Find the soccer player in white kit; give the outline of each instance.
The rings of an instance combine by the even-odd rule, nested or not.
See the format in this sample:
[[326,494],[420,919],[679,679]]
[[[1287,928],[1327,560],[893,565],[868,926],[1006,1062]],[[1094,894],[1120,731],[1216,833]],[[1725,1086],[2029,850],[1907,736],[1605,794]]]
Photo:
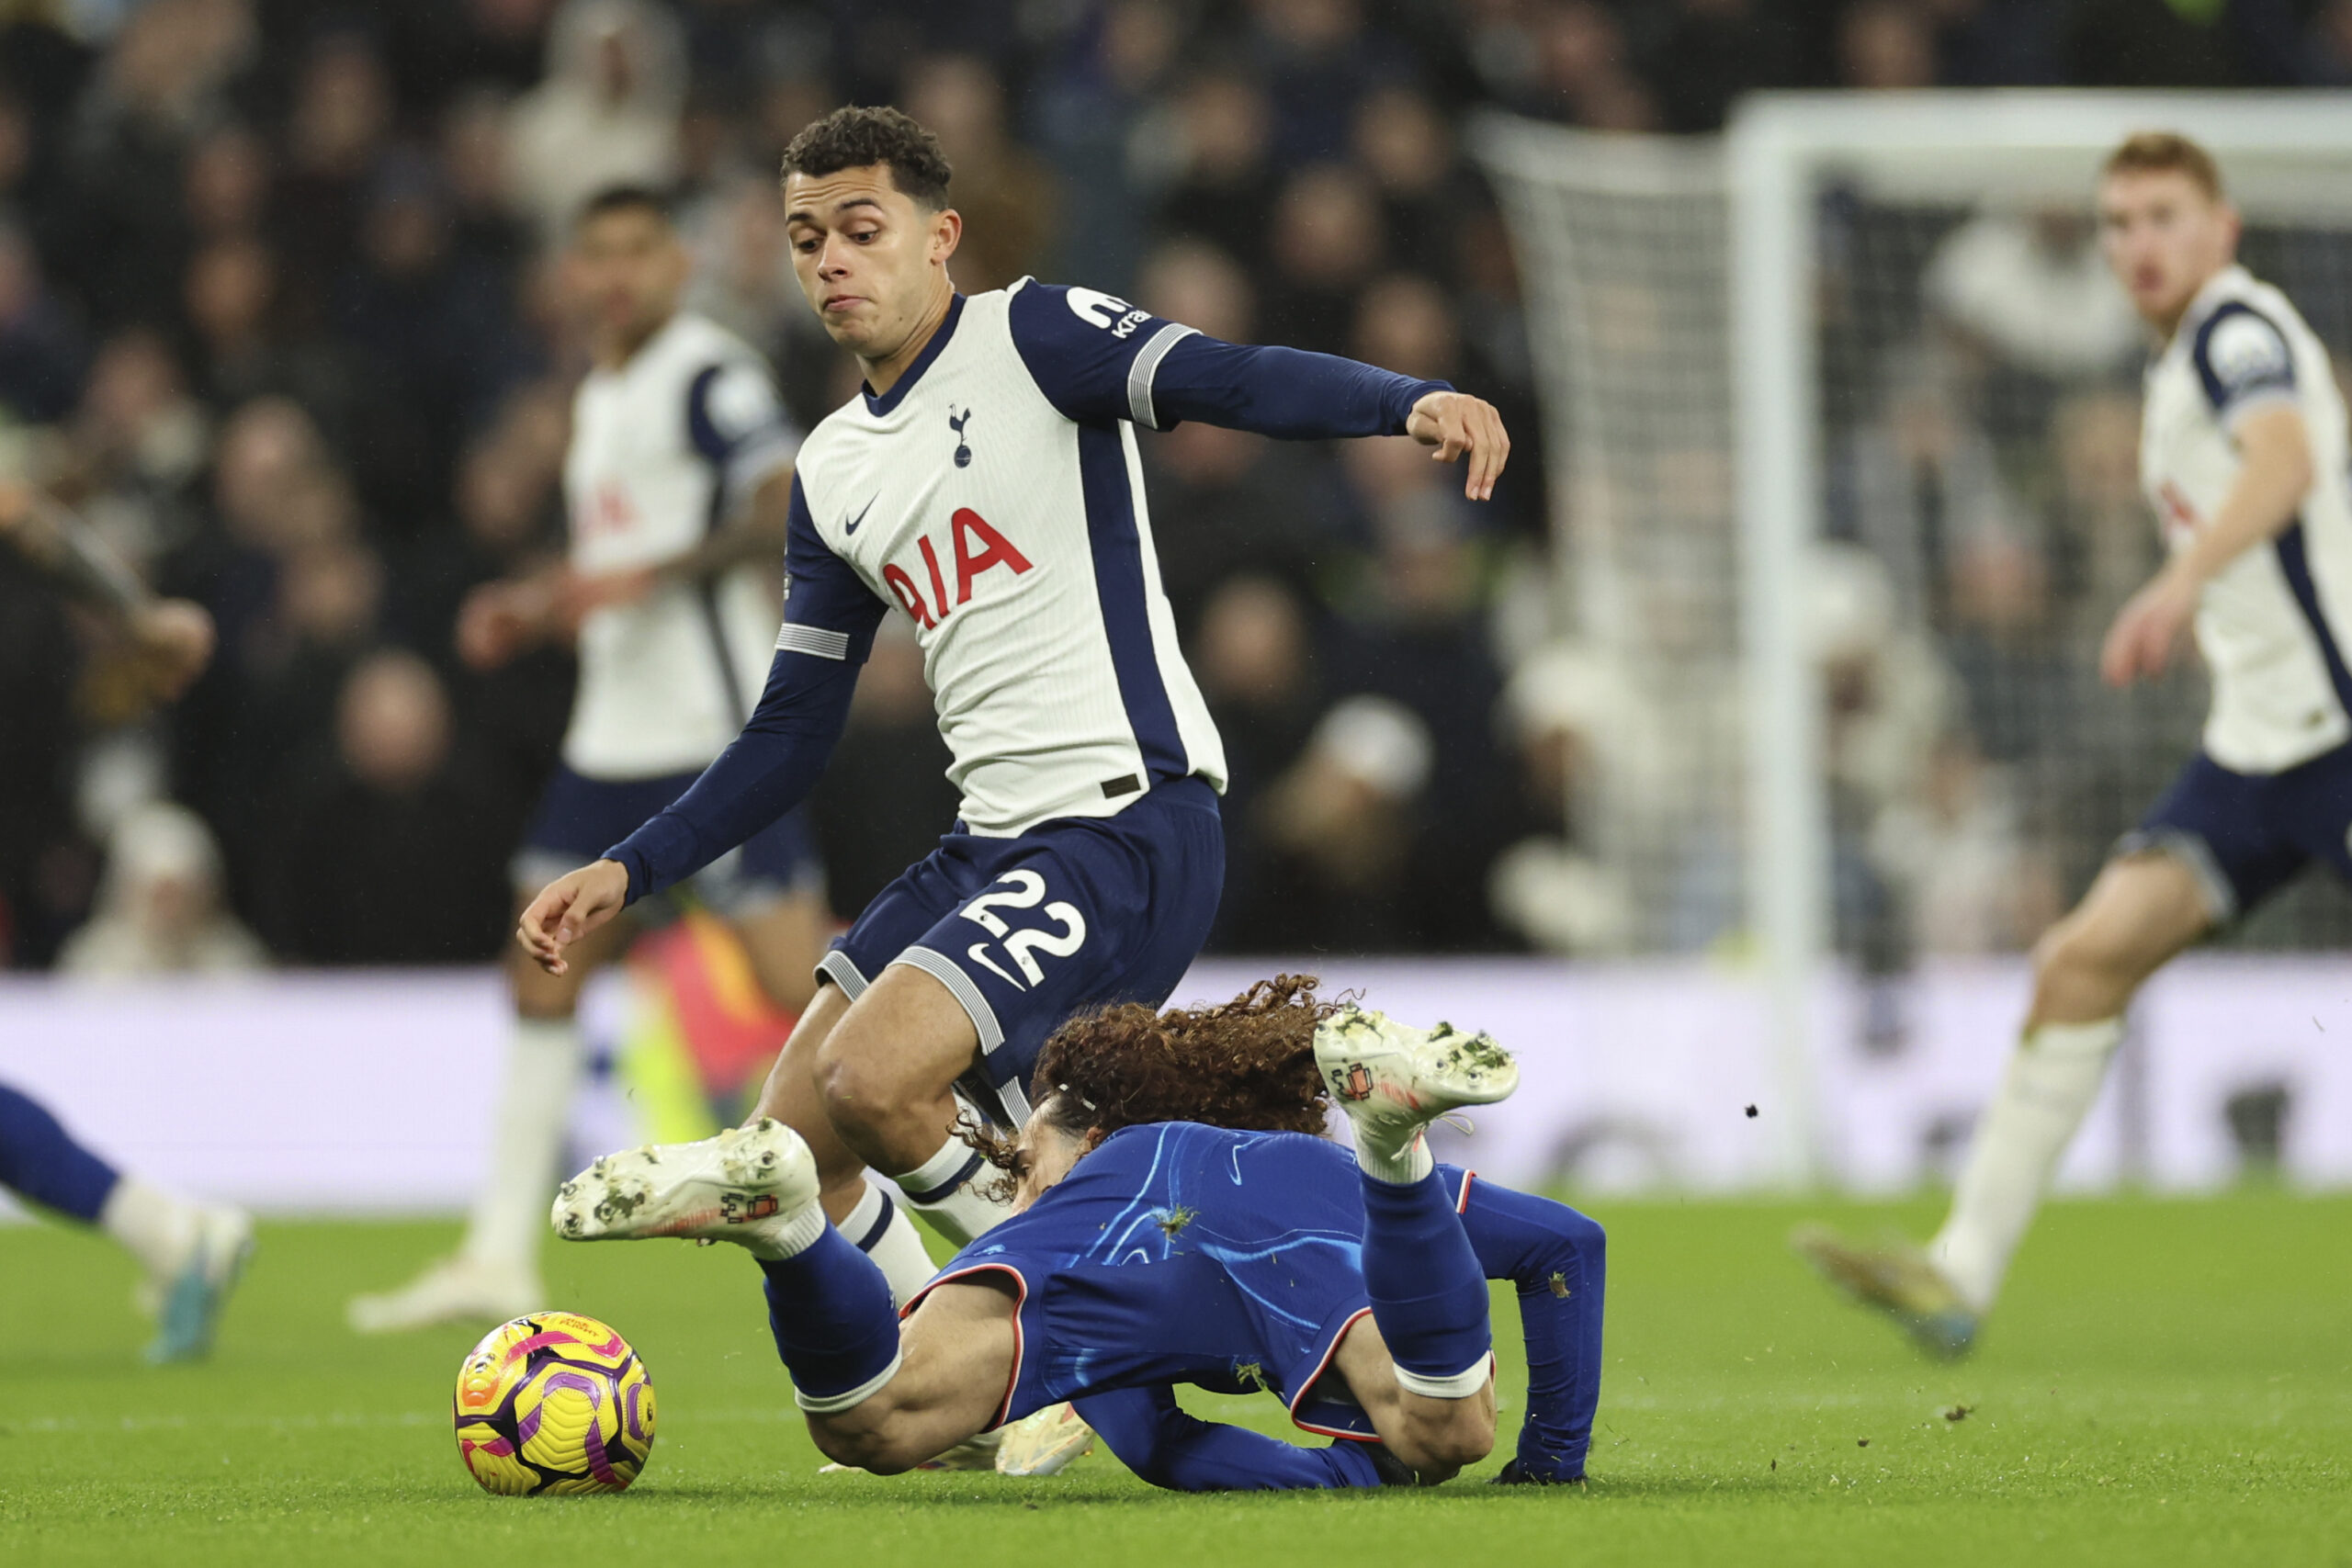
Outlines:
[[[787,533],[797,436],[780,409],[761,355],[711,321],[678,308],[691,263],[661,196],[639,187],[616,187],[591,199],[575,224],[571,264],[595,313],[595,366],[578,389],[564,476],[571,551],[563,568],[527,580],[489,584],[469,599],[459,622],[460,650],[476,666],[496,665],[532,641],[577,633],[581,674],[560,759],[513,867],[522,898],[670,804],[729,743],[752,711],[775,641],[777,610],[770,568]],[[560,976],[520,959],[510,965],[516,1017],[491,1160],[459,1250],[401,1290],[352,1303],[354,1326],[382,1331],[459,1319],[502,1320],[547,1305],[536,1262],[582,1058],[573,1010],[587,973],[626,946],[630,921],[600,932]],[[806,1008],[830,924],[820,869],[802,812],[768,821],[692,878],[694,896],[734,928],[769,998],[787,1013]]]
[[844,107],[805,130],[786,153],[784,196],[797,277],[828,332],[863,362],[865,389],[812,431],[797,463],[785,621],[765,694],[744,733],[684,796],[593,863],[553,883],[525,913],[518,938],[550,972],[565,971],[568,952],[630,902],[693,871],[800,800],[823,767],[881,616],[895,610],[913,621],[963,801],[956,830],[873,903],[822,963],[823,985],[772,1073],[759,1111],[799,1131],[816,1154],[826,1215],[880,1264],[903,1303],[932,1273],[912,1229],[863,1171],[878,1168],[952,1240],[968,1241],[1005,1212],[970,1183],[980,1160],[950,1129],[967,1106],[1007,1127],[1026,1122],[1035,1054],[1051,1030],[1080,1009],[1120,1001],[1164,1002],[1204,941],[1222,884],[1221,745],[1175,641],[1132,432],[1196,418],[1283,437],[1412,434],[1444,462],[1467,457],[1466,494],[1488,498],[1509,446],[1492,405],[1452,389],[1330,356],[1223,344],[1098,292],[1035,284],[965,297],[947,274],[963,224],[946,199],[951,171],[930,133],[894,109]]
[[2067,1144],[2098,1093],[2137,987],[2175,954],[2246,911],[2315,861],[2352,879],[2352,682],[2344,653],[2352,634],[2352,478],[2347,478],[2346,412],[2327,351],[2285,296],[2233,262],[2240,225],[2208,152],[2177,134],[2133,136],[2107,160],[2098,198],[2106,257],[2160,344],[2146,372],[2140,478],[2171,553],[2168,564],[2120,610],[2102,649],[2102,675],[2115,686],[2162,672],[2191,622],[2213,689],[2200,750],[2108,863],[2080,904],[2037,945],[2032,1008],[1996,1097],[1978,1128],[1945,1226],[1927,1247],[1852,1246],[1815,1228],[1795,1241],[1834,1283],[1893,1315],[1929,1353],[1954,1357],[1969,1349]]

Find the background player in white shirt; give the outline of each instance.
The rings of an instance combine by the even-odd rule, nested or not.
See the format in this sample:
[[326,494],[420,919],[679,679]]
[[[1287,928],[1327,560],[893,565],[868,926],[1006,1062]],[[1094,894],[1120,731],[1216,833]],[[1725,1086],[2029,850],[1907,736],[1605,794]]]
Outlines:
[[771,1076],[759,1112],[789,1122],[815,1150],[828,1216],[882,1265],[903,1301],[931,1272],[905,1221],[862,1173],[878,1168],[951,1237],[967,1241],[1003,1213],[968,1184],[980,1162],[949,1130],[967,1103],[1008,1126],[1027,1119],[1030,1067],[1047,1033],[1075,1010],[1116,1001],[1164,1002],[1203,941],[1222,884],[1222,750],[1172,636],[1132,430],[1195,418],[1287,437],[1412,434],[1445,462],[1467,456],[1466,494],[1487,498],[1509,446],[1492,406],[1450,389],[1329,356],[1219,343],[1092,290],[1023,284],[967,299],[948,277],[963,221],[946,202],[950,170],[930,133],[893,109],[842,108],[806,130],[786,153],[784,196],[798,280],[829,333],[865,367],[865,390],[813,431],[798,462],[785,623],[766,693],[744,734],[679,802],[594,863],[552,884],[525,914],[519,938],[549,972],[631,899],[684,874],[799,801],[822,769],[880,618],[893,608],[913,619],[964,804],[956,830],[875,901],[824,961],[824,985]]
[[[742,726],[763,678],[778,620],[772,570],[787,531],[796,440],[758,354],[711,321],[677,308],[691,263],[660,196],[624,186],[592,198],[576,222],[570,262],[596,314],[595,366],[578,390],[564,475],[571,550],[564,567],[530,579],[488,585],[469,601],[459,625],[460,651],[476,666],[496,665],[533,640],[577,634],[581,674],[560,759],[513,868],[523,897],[675,799]],[[401,1291],[353,1303],[354,1325],[378,1331],[465,1318],[503,1319],[546,1305],[536,1262],[581,1062],[574,1009],[585,976],[626,946],[628,924],[602,931],[560,976],[521,960],[511,965],[516,1020],[490,1166],[459,1250]],[[830,924],[820,866],[801,812],[770,821],[693,878],[694,893],[741,937],[763,988],[787,1013],[806,1008]]]
[[1946,1224],[1927,1248],[1849,1246],[1820,1229],[1800,1232],[1796,1243],[1835,1283],[1894,1316],[1930,1353],[1957,1356],[1969,1348],[2064,1148],[2098,1091],[2136,988],[2172,956],[2256,904],[2315,860],[2352,878],[2352,682],[2343,652],[2352,636],[2352,501],[2346,412],[2327,351],[2284,296],[2233,263],[2240,227],[2209,153],[2179,136],[2152,132],[2130,139],[2107,161],[2098,199],[2107,259],[2161,345],[2146,374],[2140,475],[2171,554],[2167,565],[2121,609],[2102,648],[2102,675],[2115,686],[2162,673],[2191,622],[2212,682],[2212,705],[2199,751],[2103,870],[2081,903],[2038,944],[2032,1009],[1996,1097],[1979,1126]]
[[[117,1167],[74,1138],[46,1106],[0,1081],[0,1188],[108,1235],[132,1256],[145,1272],[139,1297],[159,1324],[146,1358],[156,1363],[200,1359],[210,1351],[218,1319],[254,1248],[254,1224],[242,1210],[175,1192]],[[168,701],[186,690],[210,660],[216,637],[209,614],[190,601],[159,599],[87,524],[44,494],[20,484],[0,481],[0,550],[15,555],[102,618],[133,659],[128,670],[153,700]],[[26,1279],[22,1288],[40,1291],[42,1282]]]

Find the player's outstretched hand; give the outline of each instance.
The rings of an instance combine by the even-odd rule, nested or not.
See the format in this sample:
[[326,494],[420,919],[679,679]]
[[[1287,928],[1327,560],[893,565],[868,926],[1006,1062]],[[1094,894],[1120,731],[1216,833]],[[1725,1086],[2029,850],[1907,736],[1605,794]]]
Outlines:
[[639,567],[594,574],[566,572],[559,587],[559,602],[564,614],[576,622],[599,608],[635,604],[644,600],[660,581],[660,573],[652,567]]
[[569,970],[562,950],[617,915],[625,905],[628,892],[628,872],[618,862],[605,859],[568,874],[545,888],[526,909],[518,924],[517,939],[528,954],[547,973],[560,976]]
[[1498,410],[1490,403],[1467,394],[1440,391],[1425,395],[1412,407],[1406,434],[1425,446],[1434,446],[1433,459],[1446,464],[1467,456],[1464,495],[1474,501],[1491,500],[1494,482],[1505,467],[1510,445]]
[[473,670],[487,671],[503,666],[518,651],[531,632],[530,621],[520,603],[515,584],[499,581],[478,586],[462,601],[455,629],[455,643],[461,659]]
[[2176,646],[2196,614],[2199,593],[2199,584],[2177,570],[2165,570],[2135,593],[2118,614],[2103,643],[2099,666],[2103,679],[2111,686],[2127,686],[2139,678],[2156,679],[2165,671]]

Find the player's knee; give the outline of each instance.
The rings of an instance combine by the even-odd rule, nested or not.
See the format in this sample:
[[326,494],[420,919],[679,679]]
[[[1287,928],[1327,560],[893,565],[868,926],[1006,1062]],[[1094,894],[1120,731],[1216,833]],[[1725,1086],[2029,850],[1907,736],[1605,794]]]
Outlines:
[[829,1118],[839,1127],[857,1128],[870,1125],[910,1099],[913,1090],[894,1054],[860,1040],[861,1032],[846,1027],[834,1030],[818,1049],[814,1081]]
[[512,989],[514,1006],[518,1018],[536,1021],[564,1021],[575,1016],[579,987],[534,971],[528,976],[519,976]]
[[887,1398],[888,1390],[847,1411],[808,1416],[808,1427],[814,1443],[830,1461],[884,1475],[908,1472],[933,1455],[913,1451],[909,1425]]
[[1441,1461],[1458,1469],[1482,1461],[1493,1451],[1496,1438],[1495,1423],[1489,1412],[1483,1420],[1458,1422],[1437,1444]]
[[1557,1227],[1563,1248],[1587,1270],[1597,1269],[1606,1262],[1606,1235],[1603,1227],[1590,1217],[1574,1210],[1565,1210]]
[[2120,934],[2102,930],[2096,922],[2075,919],[2061,923],[2035,947],[2035,1015],[2044,1021],[2087,1021],[2120,1011],[2150,965]]
[[810,1419],[809,1427],[815,1444],[830,1461],[881,1473],[895,1473],[912,1466],[908,1463],[892,1468],[889,1461],[897,1457],[888,1431],[878,1426],[848,1424]]
[[1457,1407],[1438,1419],[1422,1423],[1411,1445],[1412,1454],[1399,1453],[1427,1482],[1479,1462],[1491,1454],[1496,1439],[1496,1423],[1491,1402],[1472,1399],[1453,1402]]

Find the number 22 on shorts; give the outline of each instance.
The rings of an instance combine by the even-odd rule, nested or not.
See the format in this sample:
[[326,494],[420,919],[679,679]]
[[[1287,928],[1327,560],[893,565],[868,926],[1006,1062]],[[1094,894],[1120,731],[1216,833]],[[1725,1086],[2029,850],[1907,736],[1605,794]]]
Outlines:
[[[1073,955],[1084,942],[1088,931],[1082,915],[1071,903],[1060,900],[1046,903],[1046,885],[1041,874],[1022,867],[1000,876],[993,889],[971,899],[959,912],[1000,940],[1005,953],[1026,979],[1026,986],[990,959],[988,942],[976,942],[968,949],[968,956],[1015,987],[1024,989],[1043,983],[1044,973],[1035,954],[1040,953],[1060,959]],[[1043,904],[1042,915],[1059,925],[1058,931],[1035,928],[1014,931],[997,909],[1027,910]]]

